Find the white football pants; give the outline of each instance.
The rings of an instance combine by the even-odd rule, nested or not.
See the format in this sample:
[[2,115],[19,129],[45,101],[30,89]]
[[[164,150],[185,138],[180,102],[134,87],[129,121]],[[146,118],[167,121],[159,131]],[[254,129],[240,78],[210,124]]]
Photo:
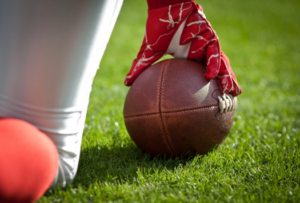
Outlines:
[[53,187],[58,184],[64,187],[74,179],[78,166],[82,136],[92,83],[122,5],[122,0],[13,0],[0,0],[0,117],[8,117],[22,119],[34,125],[50,137],[57,147],[60,157],[59,171],[52,185]]

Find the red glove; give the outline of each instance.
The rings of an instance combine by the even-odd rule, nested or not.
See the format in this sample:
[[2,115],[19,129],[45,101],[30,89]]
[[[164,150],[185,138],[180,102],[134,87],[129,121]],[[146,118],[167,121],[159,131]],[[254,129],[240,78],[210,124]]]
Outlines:
[[212,28],[210,24],[206,19],[201,6],[195,3],[194,0],[148,0],[149,9],[145,36],[140,50],[135,60],[134,60],[131,68],[125,79],[125,85],[130,86],[134,81],[146,68],[166,54],[170,54],[178,58],[186,58],[196,60],[206,64],[207,66],[205,76],[208,80],[218,78],[221,89],[223,93],[229,93],[235,96],[239,95],[242,91],[238,84],[235,76],[230,66],[229,60],[225,54],[221,51],[218,38],[215,32]]

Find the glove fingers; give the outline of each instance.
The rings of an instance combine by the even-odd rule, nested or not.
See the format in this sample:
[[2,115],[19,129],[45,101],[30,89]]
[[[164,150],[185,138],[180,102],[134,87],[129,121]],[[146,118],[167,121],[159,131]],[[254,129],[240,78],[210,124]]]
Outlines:
[[233,72],[231,68],[229,60],[227,56],[222,52],[221,53],[221,64],[218,79],[223,93],[229,93],[233,95],[234,96],[240,95],[242,91],[239,85],[238,85],[236,77]]
[[162,57],[164,55],[161,53],[156,53],[152,50],[146,48],[146,49],[140,51],[137,58],[133,61],[133,63],[129,72],[126,76],[124,83],[126,86],[130,86],[139,75],[148,67],[153,63]]
[[235,87],[234,91],[231,92],[232,96],[236,97],[237,96],[241,94],[242,92],[242,90],[238,84],[236,80],[233,80],[234,86]]
[[191,43],[190,48],[190,50],[188,56],[189,59],[199,60],[204,63],[206,64],[207,62],[207,57],[206,55],[209,48],[208,46],[217,46],[216,48],[214,47],[210,49],[215,53],[212,54],[218,54],[218,52],[217,51],[219,46],[218,43],[214,44],[210,44],[214,41],[217,41],[210,29],[207,29],[207,27],[204,23],[204,25],[206,29],[201,29],[204,27],[202,26],[200,27],[201,31],[194,39]]
[[189,43],[191,43],[189,53],[187,58],[191,59],[198,60],[207,64],[207,72],[204,76],[209,80],[217,77],[220,65],[220,47],[218,39],[214,31],[211,27],[208,21],[204,18],[197,12],[193,12],[189,17],[186,22],[185,28],[184,28],[181,36],[180,43],[182,45]]
[[220,51],[220,47],[219,42],[217,38],[213,38],[209,43],[206,49],[206,59],[207,68],[206,66],[207,72],[206,74],[205,72],[205,77],[210,80],[216,78],[219,72],[221,60]]
[[[200,15],[199,14],[198,12],[194,12],[189,16],[187,20],[181,36],[180,43],[181,45],[186,44],[192,41],[199,39],[210,41],[211,40],[214,38],[216,38],[216,34],[215,33],[211,27],[208,21]],[[201,42],[204,43],[206,42]]]
[[180,42],[181,46],[182,45],[186,44],[194,40],[200,33],[202,29],[201,30],[201,25],[204,24],[206,24],[206,22],[197,12],[193,12],[188,18],[186,21],[185,26],[181,35]]

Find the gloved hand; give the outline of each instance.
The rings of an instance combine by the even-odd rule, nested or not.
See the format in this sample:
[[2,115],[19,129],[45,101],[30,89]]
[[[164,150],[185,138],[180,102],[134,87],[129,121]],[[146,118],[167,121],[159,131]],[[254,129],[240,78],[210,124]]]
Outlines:
[[141,47],[136,59],[134,60],[131,68],[125,79],[125,85],[130,86],[134,81],[146,68],[166,54],[170,54],[178,58],[185,58],[197,60],[207,65],[206,70],[205,77],[209,80],[217,78],[219,82],[222,92],[230,94],[234,96],[241,94],[241,89],[230,66],[229,60],[225,54],[220,50],[219,39],[204,15],[202,7],[192,0],[188,2],[178,3],[148,10],[148,16],[145,36]]

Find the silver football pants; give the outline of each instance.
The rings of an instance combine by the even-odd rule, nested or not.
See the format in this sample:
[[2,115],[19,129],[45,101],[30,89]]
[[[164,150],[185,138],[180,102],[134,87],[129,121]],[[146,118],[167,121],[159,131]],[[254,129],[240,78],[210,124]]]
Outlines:
[[50,137],[57,147],[60,157],[59,170],[52,186],[59,184],[63,187],[74,179],[78,166],[82,136],[89,98],[92,82],[107,44],[121,7],[123,0],[0,0],[0,117],[8,117],[22,119],[34,125]]

